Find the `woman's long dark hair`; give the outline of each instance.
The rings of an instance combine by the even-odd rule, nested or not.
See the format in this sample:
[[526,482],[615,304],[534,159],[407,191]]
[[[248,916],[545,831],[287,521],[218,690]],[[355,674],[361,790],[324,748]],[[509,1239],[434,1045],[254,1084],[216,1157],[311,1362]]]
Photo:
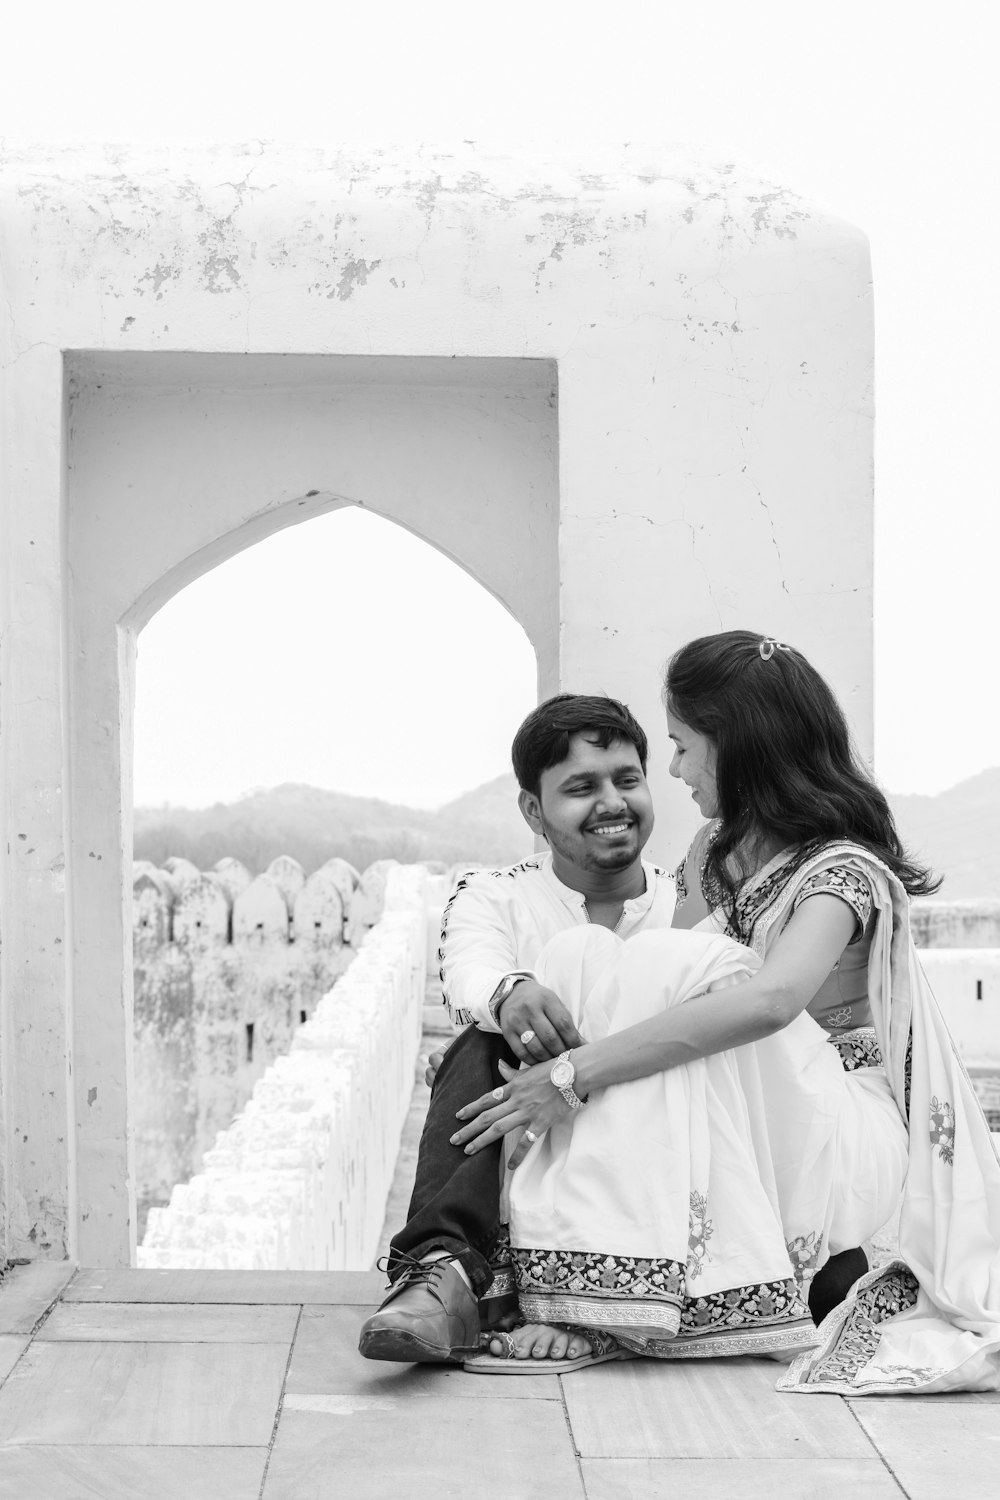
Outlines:
[[866,847],[896,874],[910,896],[932,894],[942,882],[906,855],[885,798],[853,748],[845,716],[827,683],[799,652],[751,631],[735,630],[695,639],[676,652],[667,665],[663,696],[670,714],[714,744],[720,832],[710,847],[705,866],[706,884],[720,890],[731,919],[740,883],[749,871],[746,854],[763,838],[778,838],[781,847],[796,846],[804,855],[828,841],[846,839]]

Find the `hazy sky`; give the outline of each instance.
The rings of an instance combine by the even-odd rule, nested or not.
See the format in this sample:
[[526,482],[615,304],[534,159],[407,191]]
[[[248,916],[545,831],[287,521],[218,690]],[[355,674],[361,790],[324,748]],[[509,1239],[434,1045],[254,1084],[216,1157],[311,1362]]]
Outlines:
[[[988,5],[962,0],[940,9],[854,0],[820,8],[788,0],[672,6],[663,0],[485,6],[427,0],[419,6],[317,7],[289,0],[277,10],[180,0],[164,8],[58,1],[5,17],[0,67],[0,136],[20,140],[208,141],[260,139],[355,145],[476,140],[489,147],[545,149],[558,142],[680,142],[765,171],[865,229],[872,242],[877,314],[876,625],[876,771],[893,791],[937,791],[1000,760],[1000,715],[994,658],[1000,519],[994,437],[1000,405],[996,76]],[[521,630],[449,563],[428,555],[415,582],[408,536],[385,541],[363,517],[340,515],[285,532],[189,589],[149,625],[141,637],[136,792],[139,801],[210,799],[287,779],[428,802],[498,774],[511,728],[533,699],[533,665]],[[339,628],[335,654],[328,626],[310,626],[301,570],[323,559],[368,599],[364,630]],[[228,648],[227,694],[196,684],[212,590],[223,618],[248,622]],[[377,653],[375,594],[388,581],[387,545],[400,588],[416,583],[415,607],[404,635],[390,630]],[[471,610],[482,645],[461,675],[459,663]],[[466,709],[463,724],[447,712],[447,697]],[[268,626],[240,658],[248,630]]]

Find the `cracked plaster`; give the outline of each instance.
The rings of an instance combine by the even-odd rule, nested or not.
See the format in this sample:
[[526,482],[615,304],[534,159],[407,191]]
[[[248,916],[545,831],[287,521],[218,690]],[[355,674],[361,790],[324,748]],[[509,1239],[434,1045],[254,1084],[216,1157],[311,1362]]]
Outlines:
[[[359,390],[382,359],[464,361],[526,361],[557,363],[558,580],[534,606],[558,634],[558,683],[575,690],[616,691],[656,733],[659,665],[684,638],[725,625],[756,625],[811,652],[853,710],[860,744],[870,739],[871,425],[871,279],[864,237],[790,192],[727,163],[696,161],[682,151],[608,148],[546,161],[497,157],[473,147],[354,152],[252,145],[193,150],[121,147],[25,150],[0,156],[0,484],[7,569],[1,584],[0,711],[7,735],[5,804],[35,851],[32,880],[0,880],[4,995],[17,994],[34,1027],[13,1029],[5,1118],[23,1120],[29,1143],[13,1142],[1,1230],[17,1245],[88,1243],[108,1261],[123,1253],[126,1063],[121,1027],[127,1003],[115,950],[121,806],[128,805],[115,758],[129,731],[116,683],[132,648],[108,602],[133,567],[138,460],[124,486],[84,505],[64,455],[64,351],[190,359],[191,400],[200,400],[198,358],[270,359],[260,390],[281,390],[280,359],[357,361]],[[215,484],[178,485],[150,519],[143,546],[169,554],[173,588],[222,555],[241,526],[249,539],[347,497],[370,504],[371,474],[343,474],[329,455],[320,471],[293,475],[296,449],[283,439],[242,479],[269,492],[239,506]],[[66,880],[83,915],[72,938],[61,868],[63,744],[79,759],[77,804],[93,808],[99,825],[69,862]],[[103,551],[109,597],[93,597],[92,561],[62,576],[67,473],[74,527],[116,516]],[[138,366],[107,385],[77,364],[68,431],[96,392],[120,413],[127,445],[136,439]],[[690,832],[690,809],[675,798],[662,755],[653,759],[652,786],[660,812],[654,857],[670,861]],[[84,1056],[94,1097],[75,1170],[62,1138],[74,1103],[68,1065]],[[531,491],[513,490],[492,509],[527,507],[493,550],[515,572],[531,530]],[[228,466],[233,494],[255,439],[251,416]],[[71,978],[79,1036],[67,1042],[64,997]],[[53,1079],[54,1098],[44,1110],[31,1091],[40,1075]],[[445,525],[431,539],[472,567]],[[144,586],[153,609],[161,589],[153,556]],[[61,672],[65,640],[74,681],[72,712]],[[81,970],[79,952],[95,930],[105,936]],[[190,556],[177,560],[170,549],[190,536]]]

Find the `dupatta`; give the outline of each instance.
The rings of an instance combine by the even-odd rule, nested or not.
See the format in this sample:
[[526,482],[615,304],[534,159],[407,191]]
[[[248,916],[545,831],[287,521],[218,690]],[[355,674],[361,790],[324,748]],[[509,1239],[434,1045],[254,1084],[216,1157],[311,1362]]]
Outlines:
[[868,990],[873,1023],[890,1087],[909,1134],[907,1175],[901,1205],[898,1258],[862,1277],[819,1327],[817,1347],[798,1356],[776,1383],[779,1390],[854,1395],[922,1394],[1000,1389],[1000,1160],[981,1106],[921,966],[911,939],[908,896],[896,876],[866,849],[846,842],[828,844],[804,861],[757,914],[747,943],[763,956],[770,935],[779,933],[806,878],[831,862],[860,871],[870,884],[877,918],[869,957]]

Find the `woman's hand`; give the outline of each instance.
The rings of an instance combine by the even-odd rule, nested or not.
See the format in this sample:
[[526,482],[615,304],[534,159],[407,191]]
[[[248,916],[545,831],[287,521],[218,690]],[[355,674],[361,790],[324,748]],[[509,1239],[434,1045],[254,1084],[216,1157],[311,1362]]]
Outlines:
[[571,1118],[574,1112],[550,1080],[552,1063],[548,1061],[517,1072],[501,1060],[498,1065],[505,1080],[500,1099],[495,1091],[487,1094],[458,1111],[457,1118],[466,1122],[451,1138],[452,1145],[463,1145],[467,1155],[475,1154],[512,1131],[526,1131],[512,1153],[507,1165],[512,1169],[519,1165],[536,1139],[556,1123]]

